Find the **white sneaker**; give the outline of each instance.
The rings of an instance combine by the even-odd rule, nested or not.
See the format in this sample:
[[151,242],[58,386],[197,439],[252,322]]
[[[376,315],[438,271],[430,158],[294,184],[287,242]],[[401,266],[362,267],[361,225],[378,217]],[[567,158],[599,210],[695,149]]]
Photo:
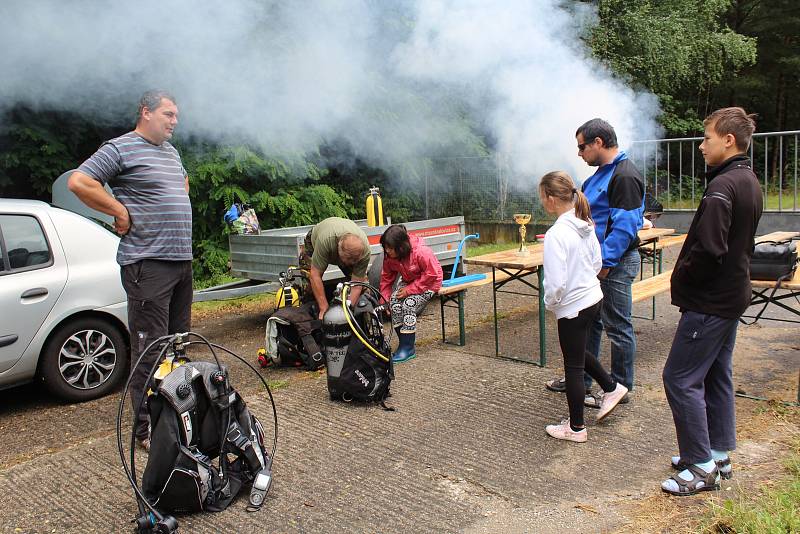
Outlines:
[[550,436],[558,439],[582,443],[586,442],[588,436],[586,428],[584,428],[577,432],[572,430],[569,423],[569,419],[567,419],[562,421],[560,425],[547,425],[545,429]]
[[604,393],[602,399],[599,411],[596,420],[600,421],[606,417],[617,405],[628,392],[628,388],[617,382],[616,388],[611,392]]

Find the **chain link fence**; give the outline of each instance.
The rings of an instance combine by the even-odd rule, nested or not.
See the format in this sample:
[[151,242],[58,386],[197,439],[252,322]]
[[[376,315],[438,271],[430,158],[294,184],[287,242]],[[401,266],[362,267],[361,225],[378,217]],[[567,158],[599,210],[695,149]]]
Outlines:
[[514,171],[507,158],[502,155],[489,156],[428,158],[422,161],[414,171],[422,185],[423,192],[424,215],[425,219],[462,215],[470,222],[509,222],[515,213],[541,214],[537,185],[530,177]]

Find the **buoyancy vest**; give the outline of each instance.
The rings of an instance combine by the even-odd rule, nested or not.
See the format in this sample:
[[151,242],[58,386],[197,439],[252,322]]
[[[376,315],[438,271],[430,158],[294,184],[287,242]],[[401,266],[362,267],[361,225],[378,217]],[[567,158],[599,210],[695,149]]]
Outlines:
[[[248,409],[244,401],[229,383],[227,369],[210,362],[188,362],[171,371],[149,395],[147,402],[151,421],[150,450],[146,467],[142,476],[142,492],[150,503],[161,512],[222,511],[233,501],[243,487],[249,485],[261,474],[270,473],[272,461],[264,444],[264,431],[259,421]],[[253,486],[250,497],[251,506],[260,506],[266,491]]]

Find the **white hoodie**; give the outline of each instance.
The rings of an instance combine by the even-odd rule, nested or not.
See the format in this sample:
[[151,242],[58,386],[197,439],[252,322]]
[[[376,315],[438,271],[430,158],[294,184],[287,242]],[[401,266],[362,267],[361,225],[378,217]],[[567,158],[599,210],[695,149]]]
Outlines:
[[544,300],[546,309],[555,313],[557,319],[576,317],[580,311],[599,302],[604,297],[599,282],[596,276],[602,267],[601,249],[594,231],[594,226],[576,216],[573,209],[559,216],[555,223],[546,233],[544,243]]

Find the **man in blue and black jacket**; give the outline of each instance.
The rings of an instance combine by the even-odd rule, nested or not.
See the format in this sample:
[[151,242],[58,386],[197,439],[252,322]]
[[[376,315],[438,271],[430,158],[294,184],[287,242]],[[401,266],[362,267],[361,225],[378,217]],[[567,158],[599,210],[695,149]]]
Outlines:
[[[587,351],[599,358],[602,331],[605,329],[611,345],[611,374],[615,381],[633,391],[634,365],[636,342],[631,316],[632,306],[632,284],[639,271],[640,265],[638,231],[642,228],[644,205],[644,182],[639,171],[618,146],[615,131],[609,123],[601,119],[592,119],[578,128],[576,135],[578,154],[588,165],[598,167],[597,171],[582,183],[582,190],[589,202],[598,240],[601,246],[603,262],[599,276],[604,296],[601,312],[594,322],[587,341]],[[587,406],[600,407],[601,398],[590,396],[591,379],[586,375]],[[547,388],[556,391],[564,391],[563,378],[547,382]],[[622,403],[629,401],[626,395]]]

